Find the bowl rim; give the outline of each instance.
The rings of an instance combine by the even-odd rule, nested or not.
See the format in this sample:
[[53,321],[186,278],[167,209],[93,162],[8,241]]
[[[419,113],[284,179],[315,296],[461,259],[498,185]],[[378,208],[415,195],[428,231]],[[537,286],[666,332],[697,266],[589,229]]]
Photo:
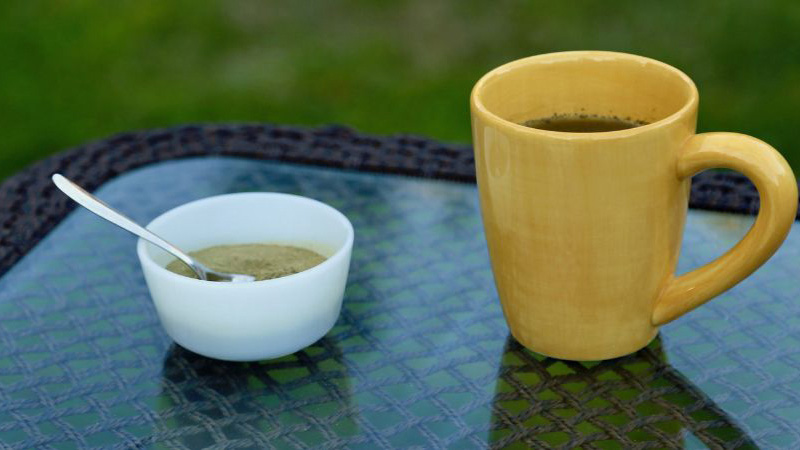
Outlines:
[[[341,263],[351,249],[354,239],[354,229],[352,224],[346,216],[335,208],[318,200],[298,195],[274,192],[244,192],[240,193],[223,194],[207,197],[182,204],[163,212],[148,223],[145,228],[149,229],[152,225],[168,220],[197,208],[206,207],[207,203],[222,202],[237,198],[249,197],[274,198],[283,198],[304,203],[310,204],[331,214],[344,225],[347,234],[345,240],[332,255],[319,264],[309,269],[293,274],[271,279],[240,283],[231,283],[202,280],[177,274],[168,270],[153,260],[146,247],[149,242],[141,238],[137,239],[137,253],[142,267],[146,266],[160,276],[174,283],[184,283],[195,286],[204,286],[211,289],[244,289],[256,286],[263,286],[294,282],[302,282],[304,278],[311,277],[318,273]],[[349,265],[349,260],[343,262]]]

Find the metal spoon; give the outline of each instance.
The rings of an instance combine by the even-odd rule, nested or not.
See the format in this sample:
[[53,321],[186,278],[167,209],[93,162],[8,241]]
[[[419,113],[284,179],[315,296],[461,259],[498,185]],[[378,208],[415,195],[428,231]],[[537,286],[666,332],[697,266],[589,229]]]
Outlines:
[[56,186],[66,195],[96,215],[152,243],[172,254],[192,269],[201,280],[216,281],[243,282],[255,281],[255,277],[250,275],[219,272],[209,268],[187,254],[119,212],[115,210],[65,177],[59,174],[53,174],[52,179]]

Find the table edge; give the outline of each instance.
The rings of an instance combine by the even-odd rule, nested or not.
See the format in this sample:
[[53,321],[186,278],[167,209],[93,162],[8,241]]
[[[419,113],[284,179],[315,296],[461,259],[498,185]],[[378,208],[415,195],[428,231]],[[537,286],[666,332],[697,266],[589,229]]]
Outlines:
[[[74,209],[75,204],[56,191],[49,178],[56,171],[74,180],[89,190],[95,190],[104,183],[125,172],[151,164],[176,159],[207,156],[226,156],[283,162],[377,173],[391,174],[468,183],[475,183],[474,157],[471,145],[447,143],[409,134],[383,136],[361,133],[345,126],[335,125],[316,127],[253,123],[249,124],[193,124],[120,133],[54,154],[9,177],[0,184],[0,203],[5,206],[0,211],[0,275],[4,274]],[[732,172],[708,171],[693,177],[690,204],[692,208],[749,214],[758,213],[758,192],[745,176]]]

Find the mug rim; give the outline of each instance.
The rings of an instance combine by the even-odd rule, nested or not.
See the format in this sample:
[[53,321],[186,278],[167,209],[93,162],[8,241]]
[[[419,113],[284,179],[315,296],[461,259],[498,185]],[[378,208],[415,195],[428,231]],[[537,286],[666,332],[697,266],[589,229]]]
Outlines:
[[199,199],[182,204],[164,212],[149,222],[146,226],[147,230],[154,224],[175,218],[194,209],[204,207],[206,203],[222,202],[236,198],[248,197],[275,198],[285,198],[290,200],[309,204],[316,208],[323,210],[340,221],[346,229],[346,237],[344,243],[337,247],[333,254],[317,265],[297,273],[276,278],[242,283],[224,283],[193,278],[174,273],[157,263],[146,249],[147,244],[154,245],[141,238],[137,239],[137,251],[141,264],[147,266],[160,276],[165,277],[172,282],[203,285],[211,289],[248,289],[254,286],[266,286],[299,281],[340,263],[354,243],[354,228],[348,218],[341,212],[335,208],[321,201],[311,198],[293,194],[274,192],[239,192],[212,196]]
[[[546,137],[571,140],[594,140],[606,138],[617,138],[635,136],[674,123],[697,107],[699,99],[697,87],[690,77],[680,70],[668,64],[651,58],[622,52],[587,50],[579,50],[539,54],[519,59],[506,63],[491,70],[482,76],[476,83],[471,92],[470,99],[471,111],[497,126],[510,127],[524,133]],[[482,98],[484,87],[489,80],[526,66],[545,63],[545,64],[580,60],[611,61],[622,59],[635,61],[641,64],[653,64],[672,73],[682,80],[689,89],[689,97],[683,105],[675,112],[666,117],[650,123],[633,128],[613,131],[595,132],[571,132],[544,130],[523,125],[507,120],[497,115],[484,105]]]

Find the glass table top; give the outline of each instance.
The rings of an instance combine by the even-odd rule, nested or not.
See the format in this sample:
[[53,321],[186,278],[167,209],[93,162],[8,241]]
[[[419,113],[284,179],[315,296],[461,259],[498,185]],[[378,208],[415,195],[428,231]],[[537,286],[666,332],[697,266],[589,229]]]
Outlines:
[[[173,206],[215,194],[248,191],[278,191],[308,196],[330,204],[349,216],[357,235],[341,318],[325,338],[302,351],[277,360],[248,363],[221,362],[193,354],[173,344],[160,327],[137,262],[134,237],[80,209],[71,214],[0,280],[0,448],[156,447],[161,448],[335,448],[466,448],[551,446],[621,448],[631,445],[662,447],[748,446],[789,447],[800,445],[800,291],[797,280],[800,240],[796,227],[776,256],[754,275],[729,292],[666,327],[647,349],[617,360],[594,363],[562,362],[529,352],[509,337],[493,284],[474,185],[325,169],[230,158],[204,158],[166,162],[127,173],[102,186],[97,195],[138,221],[146,222]],[[733,245],[751,225],[753,217],[690,210],[679,268],[683,272],[712,259]]]

